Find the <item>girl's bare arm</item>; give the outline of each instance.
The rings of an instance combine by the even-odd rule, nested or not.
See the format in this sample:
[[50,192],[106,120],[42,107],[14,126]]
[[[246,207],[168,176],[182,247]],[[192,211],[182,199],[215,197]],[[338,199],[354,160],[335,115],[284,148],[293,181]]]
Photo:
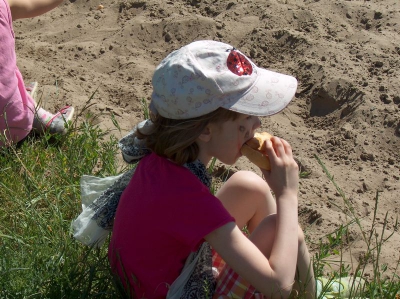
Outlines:
[[285,140],[274,137],[266,143],[266,151],[271,161],[271,171],[263,173],[266,180],[275,193],[277,208],[274,239],[271,245],[271,251],[268,258],[246,237],[234,223],[227,224],[217,229],[205,237],[210,244],[235,271],[257,289],[269,298],[288,298],[290,294],[294,280],[298,253],[298,218],[297,214],[298,204],[297,194],[298,190],[298,167],[293,158],[291,147]]
[[[230,267],[259,291],[269,298],[273,299],[278,298],[288,298],[292,289],[295,275],[296,262],[290,261],[292,257],[297,257],[297,253],[298,249],[296,245],[292,247],[290,246],[291,240],[285,246],[284,242],[279,246],[282,239],[274,244],[276,254],[272,254],[269,261],[264,255],[239,229],[235,223],[231,222],[217,229],[205,237],[210,244],[221,256]],[[292,239],[293,235],[297,236],[297,225],[296,231],[286,239]],[[295,240],[297,244],[297,238]]]
[[6,0],[9,4],[13,20],[38,16],[45,13],[58,6],[64,0]]

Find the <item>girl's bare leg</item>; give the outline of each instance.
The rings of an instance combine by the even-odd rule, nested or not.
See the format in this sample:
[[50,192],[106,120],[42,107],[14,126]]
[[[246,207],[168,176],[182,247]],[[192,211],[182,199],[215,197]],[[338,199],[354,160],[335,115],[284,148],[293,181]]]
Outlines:
[[[225,207],[235,219],[239,228],[246,226],[250,234],[250,239],[264,254],[268,258],[270,255],[275,236],[276,210],[276,203],[268,185],[263,179],[253,172],[242,171],[234,174],[223,186],[216,195],[221,201]],[[298,240],[298,257],[297,261],[298,273],[293,289],[297,290],[300,293],[306,292],[306,298],[315,298],[315,280],[309,253],[307,248],[302,230],[299,227]]]
[[[298,246],[297,269],[297,273],[293,287],[299,294],[306,294],[306,298],[310,299],[315,298],[315,292],[316,284],[309,252],[305,242],[304,234],[299,226],[298,233]],[[276,215],[271,215],[264,219],[251,235],[250,239],[264,254],[268,258],[271,252],[271,244],[273,243],[275,236],[275,227]]]
[[225,207],[235,219],[237,226],[241,229],[247,225],[247,228],[250,233],[255,229],[266,216],[276,213],[276,202],[270,191],[269,187],[265,181],[255,173],[248,171],[241,171],[234,174],[221,188],[216,195],[221,201]]
[[306,299],[307,298],[315,298],[316,290],[316,280],[314,276],[314,273],[310,255],[307,246],[305,242],[304,235],[301,229],[299,227],[299,234],[301,231],[301,242],[299,237],[298,260],[297,258],[298,275],[294,289],[302,293],[304,290],[307,295]]

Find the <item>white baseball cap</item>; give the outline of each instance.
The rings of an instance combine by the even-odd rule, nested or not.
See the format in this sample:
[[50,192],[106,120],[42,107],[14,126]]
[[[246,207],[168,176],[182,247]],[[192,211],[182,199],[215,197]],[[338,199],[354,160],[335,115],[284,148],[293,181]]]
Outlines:
[[260,116],[268,116],[278,113],[287,106],[294,96],[297,88],[297,78],[257,67],[250,59],[230,45],[220,42],[208,40],[204,40],[191,43],[169,54],[157,67],[152,78],[153,91],[150,109],[164,117],[172,119],[185,119],[198,117],[209,113],[221,107],[244,114]]

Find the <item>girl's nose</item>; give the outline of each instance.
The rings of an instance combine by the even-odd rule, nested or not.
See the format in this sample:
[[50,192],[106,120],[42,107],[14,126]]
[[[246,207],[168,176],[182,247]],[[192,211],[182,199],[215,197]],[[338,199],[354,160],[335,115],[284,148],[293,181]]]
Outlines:
[[259,128],[261,126],[261,122],[259,117],[255,117],[255,121],[253,126],[253,130],[255,130]]

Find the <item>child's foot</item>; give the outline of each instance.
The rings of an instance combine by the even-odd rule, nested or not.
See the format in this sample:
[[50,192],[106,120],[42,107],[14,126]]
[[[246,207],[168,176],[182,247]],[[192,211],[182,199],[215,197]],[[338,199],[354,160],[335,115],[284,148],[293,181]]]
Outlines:
[[68,121],[72,120],[74,113],[74,107],[68,106],[62,108],[59,112],[54,115],[50,113],[42,108],[39,108],[36,113],[34,118],[33,127],[34,130],[39,133],[48,132],[51,134],[64,134],[68,131],[65,126]]
[[65,125],[68,121],[72,120],[72,118],[74,114],[74,107],[70,106],[67,106],[63,108],[46,124],[46,127],[52,135],[53,134],[65,134],[67,131]]

